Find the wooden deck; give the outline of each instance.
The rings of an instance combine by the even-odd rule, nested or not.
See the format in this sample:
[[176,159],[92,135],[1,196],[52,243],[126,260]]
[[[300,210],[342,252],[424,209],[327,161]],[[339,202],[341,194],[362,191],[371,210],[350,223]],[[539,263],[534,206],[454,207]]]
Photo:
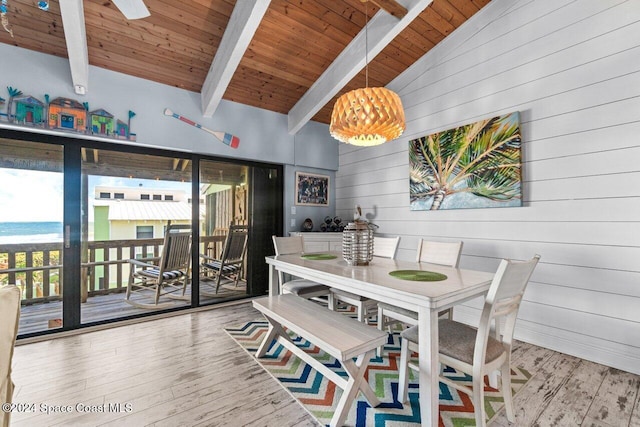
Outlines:
[[[131,404],[130,412],[82,413],[78,412],[49,414],[38,412],[13,414],[11,426],[86,425],[141,425],[272,426],[312,426],[319,425],[284,389],[225,333],[223,328],[260,318],[261,314],[248,303],[238,305],[192,313],[42,342],[17,346],[15,350],[13,378],[16,386],[13,402],[55,405],[101,405],[109,403]],[[530,371],[534,377],[514,398],[516,421],[512,426],[640,426],[640,377],[629,373],[532,345],[515,341],[512,363]],[[491,425],[505,427],[509,425],[503,411]]]
[[[148,313],[155,310],[136,307],[125,302],[125,294],[123,292],[103,295],[90,296],[85,303],[81,303],[81,320],[83,324],[96,322]],[[22,306],[21,312],[19,334],[24,334],[49,330],[49,321],[62,318],[62,302],[57,301]],[[216,303],[246,297],[246,283],[240,281],[237,288],[231,283],[223,283],[220,290],[220,296],[216,298],[201,296],[201,304]],[[186,306],[191,303],[183,301],[162,298],[163,309]],[[187,292],[187,296],[191,295]]]

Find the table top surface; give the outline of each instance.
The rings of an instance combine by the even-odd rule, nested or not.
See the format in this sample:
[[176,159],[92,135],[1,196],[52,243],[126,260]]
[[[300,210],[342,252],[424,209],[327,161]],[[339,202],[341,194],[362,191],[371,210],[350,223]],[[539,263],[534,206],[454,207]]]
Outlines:
[[[495,273],[455,268],[434,264],[395,260],[376,257],[366,266],[349,266],[339,253],[337,258],[329,260],[313,260],[301,258],[301,254],[283,255],[269,257],[265,260],[276,268],[293,274],[298,273],[303,277],[344,290],[391,303],[396,303],[400,300],[432,307],[441,307],[447,304],[484,293],[488,288]],[[388,273],[395,270],[412,270],[431,271],[445,274],[447,278],[441,281],[413,281],[393,277]]]

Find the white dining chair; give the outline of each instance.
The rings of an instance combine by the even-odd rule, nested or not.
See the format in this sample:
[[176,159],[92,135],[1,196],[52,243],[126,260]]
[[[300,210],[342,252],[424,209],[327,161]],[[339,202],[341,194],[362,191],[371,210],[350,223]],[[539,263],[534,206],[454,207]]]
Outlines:
[[[0,403],[7,404],[11,404],[14,387],[11,376],[11,368],[12,360],[19,323],[21,293],[20,289],[14,285],[0,287]],[[5,427],[9,426],[10,416],[10,411],[0,411],[0,426]]]
[[[420,239],[418,245],[416,262],[421,263],[428,263],[457,268],[459,263],[463,242],[437,242]],[[385,303],[378,303],[378,328],[381,330],[395,323],[401,322],[408,325],[416,325],[418,321],[418,316],[417,312]],[[439,313],[441,316],[445,316],[452,320],[453,316],[453,307]]]
[[[303,298],[308,299],[330,295],[330,288],[326,286],[309,280],[289,277],[285,277],[283,273],[279,271],[278,276],[281,293],[291,293]],[[273,235],[272,237],[276,255],[302,254],[304,250],[304,241],[302,236],[280,237]]]
[[[338,302],[346,303],[355,307],[359,321],[367,323],[369,319],[375,312],[378,305],[377,301],[352,293],[342,290],[332,288],[329,297],[329,308],[334,311]],[[395,259],[400,240],[400,236],[394,237],[386,237],[374,236],[373,247],[373,256],[392,259]]]
[[[446,365],[472,377],[472,388],[461,386],[447,378],[441,376],[440,381],[460,391],[471,395],[474,408],[476,426],[485,426],[484,391],[484,376],[500,369],[501,387],[508,420],[513,423],[514,417],[510,380],[510,361],[514,329],[520,304],[527,285],[541,256],[535,255],[530,261],[502,260],[490,286],[481,315],[478,329],[450,319],[439,319],[439,361],[441,365]],[[418,370],[420,367],[410,361],[410,352],[417,351],[420,337],[418,326],[413,326],[401,332],[401,349],[398,399],[402,404],[408,399],[408,368]],[[491,334],[491,324],[499,325],[503,318],[505,322],[504,333]]]
[[463,241],[455,242],[442,242],[430,241],[423,239],[419,239],[416,260],[416,262],[423,262],[456,267],[459,263],[463,245]]

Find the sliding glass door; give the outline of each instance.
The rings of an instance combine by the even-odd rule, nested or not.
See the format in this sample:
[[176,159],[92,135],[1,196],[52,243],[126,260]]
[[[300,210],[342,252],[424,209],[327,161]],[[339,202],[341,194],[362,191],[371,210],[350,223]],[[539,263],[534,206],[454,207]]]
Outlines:
[[200,220],[199,271],[199,300],[201,304],[210,304],[247,296],[247,247],[249,231],[248,200],[248,166],[225,162],[206,160],[200,160],[200,176],[199,201],[202,213]]
[[[164,247],[169,225],[180,225],[191,228],[193,211],[191,196],[191,160],[179,157],[170,157],[117,151],[109,149],[83,147],[81,151],[83,200],[82,232],[81,309],[82,323],[92,323],[190,305],[191,269],[161,271],[168,278],[153,277],[174,253],[174,247]],[[176,281],[170,274],[183,274]]]
[[64,156],[62,146],[0,138],[0,254],[0,285],[15,284],[20,288],[22,295],[21,320],[19,330],[20,335],[40,332],[62,327],[63,309],[62,295],[63,235],[63,219],[64,181],[63,164]]
[[[186,308],[219,303],[267,293],[268,277],[265,256],[274,255],[270,236],[282,233],[282,166],[209,158],[204,156],[55,136],[24,133],[0,129],[0,241],[0,285],[15,284],[23,291],[19,336],[30,336]],[[239,253],[233,256],[228,244],[232,235],[242,240]],[[226,263],[219,281],[215,266],[216,262]],[[155,284],[161,285],[150,291],[139,285]]]
[[[272,235],[282,235],[282,168],[268,165],[241,165],[228,162],[202,160],[199,162],[200,204],[202,214],[200,218],[200,235],[199,304],[209,304],[247,296],[265,295],[268,289],[268,269],[264,258],[274,254]],[[233,254],[234,241],[243,247],[240,264]],[[246,241],[237,236],[246,230]],[[222,274],[216,269],[216,265],[222,265]]]

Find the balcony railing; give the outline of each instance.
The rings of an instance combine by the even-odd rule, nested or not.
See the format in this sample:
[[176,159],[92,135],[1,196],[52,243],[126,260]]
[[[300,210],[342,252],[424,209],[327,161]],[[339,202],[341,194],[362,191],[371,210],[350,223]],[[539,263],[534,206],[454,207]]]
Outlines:
[[[5,244],[0,245],[0,259],[6,259],[6,264],[0,264],[0,284],[17,284],[23,291],[23,305],[60,300],[62,293],[62,263],[60,263],[62,251],[62,242],[45,243]],[[156,257],[160,256],[164,239],[140,239],[97,241],[90,241],[87,245],[87,261],[81,264],[82,300],[94,295],[121,292],[126,289],[129,273],[128,259],[146,257]],[[217,257],[221,255],[225,235],[201,236],[199,250],[210,256]]]
[[0,249],[0,257],[6,260],[6,264],[0,266],[0,283],[7,283],[16,284],[23,289],[23,303],[31,303],[35,301],[44,301],[58,299],[61,291],[60,286],[61,265],[58,264],[62,248],[62,242],[49,243],[3,244]]

